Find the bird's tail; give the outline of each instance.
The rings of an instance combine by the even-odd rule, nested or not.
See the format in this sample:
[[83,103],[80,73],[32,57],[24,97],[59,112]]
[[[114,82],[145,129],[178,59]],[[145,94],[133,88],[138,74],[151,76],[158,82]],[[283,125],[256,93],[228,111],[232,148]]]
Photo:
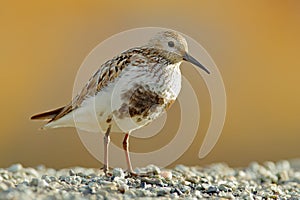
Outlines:
[[64,108],[64,106],[53,110],[48,111],[34,115],[30,118],[33,120],[50,120],[52,119],[61,112]]

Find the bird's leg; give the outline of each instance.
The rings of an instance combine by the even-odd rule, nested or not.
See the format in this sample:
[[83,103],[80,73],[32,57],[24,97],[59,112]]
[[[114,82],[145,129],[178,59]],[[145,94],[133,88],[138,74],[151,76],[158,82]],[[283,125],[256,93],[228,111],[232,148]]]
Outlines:
[[104,139],[104,163],[103,170],[106,175],[107,175],[108,169],[108,147],[110,140],[110,136],[109,136],[111,128],[111,126],[110,124],[105,134]]
[[129,173],[134,174],[133,171],[131,163],[128,149],[129,143],[129,133],[126,133],[124,138],[123,141],[123,147],[125,154],[127,164],[128,170]]

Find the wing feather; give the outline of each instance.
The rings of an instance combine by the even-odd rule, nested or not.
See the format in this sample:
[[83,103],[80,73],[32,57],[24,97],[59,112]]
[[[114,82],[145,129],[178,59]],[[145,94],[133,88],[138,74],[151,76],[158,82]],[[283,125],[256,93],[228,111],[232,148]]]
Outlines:
[[86,98],[95,95],[104,88],[108,84],[114,81],[125,68],[130,64],[132,60],[131,61],[132,56],[136,53],[138,49],[132,49],[125,52],[124,52],[103,64],[95,73],[89,80],[88,82],[77,96],[67,105],[55,116],[48,122],[51,122],[57,120],[61,118],[71,112],[75,109],[79,107]]

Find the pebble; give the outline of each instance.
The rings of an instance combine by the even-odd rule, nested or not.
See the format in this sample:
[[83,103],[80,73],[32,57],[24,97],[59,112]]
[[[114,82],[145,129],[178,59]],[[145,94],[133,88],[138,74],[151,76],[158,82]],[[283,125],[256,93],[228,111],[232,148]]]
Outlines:
[[120,168],[114,168],[112,172],[112,174],[114,177],[125,178],[125,174],[123,170]]
[[229,191],[228,190],[228,188],[223,184],[222,183],[219,187],[219,190],[225,192]]
[[48,178],[52,181],[51,182],[57,181],[57,178],[53,176],[51,176]]
[[210,186],[207,190],[206,193],[212,194],[213,193],[218,193],[219,191],[219,189],[218,188],[214,186]]
[[19,171],[23,168],[21,164],[14,164],[10,166],[7,170],[10,172],[14,173]]
[[50,176],[44,175],[40,178],[46,181],[48,183],[52,182],[50,181],[52,180],[48,177]]
[[161,173],[161,172],[160,168],[154,165],[148,165],[146,168],[149,174],[149,172],[151,172],[155,175],[157,175]]
[[155,192],[158,197],[163,196],[164,196],[169,193],[170,193],[170,190],[166,188],[162,187],[164,188],[160,188],[156,189],[156,191]]
[[275,163],[269,161],[265,161],[267,162],[264,162],[264,167],[265,165],[267,169],[273,171],[277,170],[276,169],[276,167]]
[[147,167],[141,168],[137,168],[133,171],[135,171],[135,173],[140,174],[147,174],[151,175],[151,174],[155,175],[159,175],[161,172],[160,168],[154,165],[148,165]]
[[39,179],[35,178],[33,178],[30,183],[30,186],[38,186],[39,182]]
[[35,169],[31,168],[26,168],[24,169],[25,173],[26,173],[35,177],[39,177],[39,174]]
[[163,183],[161,179],[151,178],[145,177],[144,176],[141,180],[149,184],[155,185],[159,185],[159,186],[163,185]]
[[235,169],[230,167],[225,164],[215,164],[205,167],[190,167],[182,165],[178,165],[173,169],[161,169],[154,165],[152,165],[134,170],[147,174],[147,177],[127,177],[123,169],[117,167],[111,171],[112,176],[108,177],[94,169],[89,169],[78,167],[67,169],[55,170],[44,166],[35,168],[23,168],[21,164],[15,164],[6,169],[0,169],[0,199],[73,199],[77,200],[90,199],[120,199],[141,198],[150,199],[154,198],[171,199],[175,198],[188,199],[293,199],[300,199],[300,169],[292,166],[300,166],[296,164],[291,165],[288,161],[281,161],[276,163],[268,161],[261,165],[255,162],[244,168]]
[[44,188],[42,187],[47,187],[50,185],[44,180],[42,180],[38,182],[38,186]]
[[129,186],[123,183],[120,183],[118,189],[123,195],[126,191],[128,191],[129,187]]
[[161,171],[160,175],[167,180],[171,180],[172,178],[172,172],[170,171],[163,170],[165,171]]
[[3,179],[8,180],[10,179],[10,176],[6,173],[4,174],[2,174]]
[[177,165],[175,168],[175,170],[182,172],[188,172],[189,170],[190,169],[186,166],[182,165]]
[[286,170],[290,170],[290,166],[291,167],[289,162],[285,160],[277,162],[277,164],[276,164],[278,169],[282,171]]
[[69,175],[71,176],[75,176],[76,174],[74,170],[72,169],[69,170]]
[[283,171],[278,174],[279,175],[279,179],[282,181],[288,181],[289,180],[289,176],[287,171]]
[[18,190],[24,191],[27,190],[27,186],[28,188],[27,184],[23,184],[21,183],[16,186],[18,189]]
[[4,191],[8,190],[9,187],[4,183],[0,183],[0,191]]
[[191,189],[189,186],[183,185],[180,187],[181,192],[184,193],[189,193],[189,192]]
[[195,190],[194,195],[198,198],[202,198],[201,192],[197,190]]

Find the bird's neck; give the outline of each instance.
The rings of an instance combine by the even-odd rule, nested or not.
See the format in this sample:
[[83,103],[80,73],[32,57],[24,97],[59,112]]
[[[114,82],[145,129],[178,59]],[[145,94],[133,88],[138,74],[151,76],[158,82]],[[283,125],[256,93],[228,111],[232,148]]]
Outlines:
[[170,64],[166,66],[154,66],[153,73],[151,73],[151,80],[155,83],[156,87],[155,88],[156,92],[161,93],[164,95],[167,93],[172,96],[177,97],[180,91],[181,85],[181,72],[179,67],[181,63],[181,62],[174,64]]

